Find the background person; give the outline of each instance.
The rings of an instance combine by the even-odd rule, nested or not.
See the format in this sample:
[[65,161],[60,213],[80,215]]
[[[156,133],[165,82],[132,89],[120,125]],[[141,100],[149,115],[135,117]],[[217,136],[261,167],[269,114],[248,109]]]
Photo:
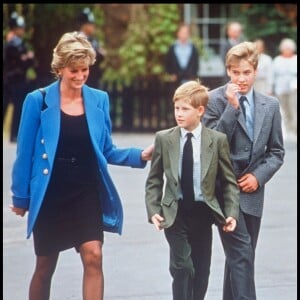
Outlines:
[[173,90],[186,81],[193,80],[198,78],[199,62],[199,55],[198,51],[196,47],[192,42],[190,38],[190,29],[189,25],[185,24],[180,24],[177,33],[177,38],[175,42],[171,45],[166,55],[165,60],[165,67],[166,71],[170,76],[170,81],[174,83],[173,87],[172,85]]
[[254,42],[256,46],[257,50],[259,54],[259,58],[256,76],[256,78],[254,83],[254,87],[256,91],[266,94],[271,95],[273,94],[273,83],[272,58],[270,55],[266,54],[265,43],[263,39],[256,39]]
[[[225,28],[226,36],[225,40],[221,43],[220,48],[220,54],[221,58],[225,65],[226,57],[226,55],[229,49],[234,46],[244,41],[242,24],[236,21],[232,21],[228,23],[227,23]],[[223,78],[223,83],[225,84],[229,79],[229,78],[226,72]]]
[[64,34],[54,49],[51,68],[58,80],[44,88],[44,97],[39,89],[28,93],[24,102],[18,138],[16,157],[12,171],[12,211],[23,217],[28,210],[27,239],[32,232],[36,257],[36,267],[30,284],[29,300],[41,299],[46,300],[50,298],[51,281],[61,251],[74,247],[80,255],[83,266],[83,299],[96,300],[103,299],[104,283],[102,265],[104,230],[121,234],[123,221],[122,205],[117,191],[108,171],[107,164],[144,168],[151,155],[151,146],[144,150],[137,148],[118,148],[113,144],[111,136],[111,123],[109,113],[109,98],[106,92],[89,87],[85,84],[89,74],[89,66],[95,62],[95,51],[84,35],[75,32]]
[[16,142],[21,114],[22,106],[25,96],[29,91],[32,86],[26,77],[28,69],[34,66],[34,53],[30,51],[24,39],[25,29],[25,21],[23,17],[14,12],[11,15],[9,22],[9,26],[10,30],[7,36],[3,51],[3,106],[3,123],[4,121],[4,117],[10,102],[13,104],[13,110],[10,131],[10,142]]
[[296,44],[294,40],[287,38],[285,38],[280,41],[279,48],[280,54],[275,57],[273,61],[274,89],[274,94],[279,98],[283,119],[284,130],[285,136],[297,136],[297,63]]
[[105,57],[106,52],[104,48],[100,45],[99,41],[95,37],[96,27],[95,18],[93,12],[87,7],[82,10],[78,16],[78,21],[79,31],[84,34],[92,45],[96,53],[96,60],[94,65],[90,67],[90,72],[89,77],[86,83],[88,85],[95,88],[99,88],[102,75],[103,71],[100,65],[103,61]]

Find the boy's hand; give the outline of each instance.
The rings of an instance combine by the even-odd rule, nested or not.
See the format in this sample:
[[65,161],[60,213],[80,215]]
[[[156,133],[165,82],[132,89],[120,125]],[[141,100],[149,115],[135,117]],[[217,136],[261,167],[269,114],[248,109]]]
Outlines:
[[163,229],[162,225],[161,227],[161,222],[165,221],[163,220],[165,219],[158,214],[156,214],[152,216],[151,219],[152,222],[157,230],[159,231]]
[[237,92],[239,92],[239,87],[238,85],[233,83],[229,83],[227,86],[226,92],[225,93],[229,103],[235,108],[237,109],[239,106],[239,101],[237,96]]
[[227,232],[231,232],[235,230],[237,222],[235,221],[237,220],[232,217],[228,217],[227,219],[226,217],[226,223],[223,227],[223,231]]
[[258,189],[259,185],[259,184],[256,177],[252,174],[251,173],[247,173],[245,174],[237,180],[239,186],[241,191],[248,193],[250,193],[254,192]]

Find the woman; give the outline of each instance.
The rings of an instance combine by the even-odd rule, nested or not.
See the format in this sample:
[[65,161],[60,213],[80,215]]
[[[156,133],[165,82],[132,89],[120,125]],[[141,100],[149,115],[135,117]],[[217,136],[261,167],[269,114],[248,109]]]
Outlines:
[[142,168],[151,157],[152,145],[143,151],[137,148],[118,149],[111,141],[111,123],[109,115],[109,99],[106,92],[88,87],[85,83],[89,74],[89,68],[95,61],[95,51],[86,38],[80,32],[64,33],[54,50],[51,67],[58,80],[44,89],[44,95],[38,90],[29,93],[25,99],[18,137],[17,154],[12,173],[12,211],[23,217],[28,210],[28,220],[27,239],[33,232],[33,236],[36,258],[36,266],[30,285],[29,300],[49,299],[52,276],[54,272],[60,251],[74,247],[80,254],[83,265],[83,300],[103,299],[104,284],[102,266],[103,231],[115,232],[121,234],[123,217],[121,202],[116,189],[108,172],[107,163]]
[[274,86],[274,94],[279,98],[282,114],[285,138],[295,138],[297,135],[297,52],[296,54],[297,46],[295,41],[289,38],[285,38],[280,41],[279,48],[280,53],[274,58],[273,63],[273,74],[274,78],[273,82]]

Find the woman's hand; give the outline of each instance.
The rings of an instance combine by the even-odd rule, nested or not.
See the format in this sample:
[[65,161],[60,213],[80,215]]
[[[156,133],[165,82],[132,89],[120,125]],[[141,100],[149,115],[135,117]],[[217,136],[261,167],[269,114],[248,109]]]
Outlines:
[[10,207],[11,211],[15,213],[17,215],[19,215],[23,217],[25,214],[27,210],[28,209],[18,208],[12,205],[10,205]]
[[142,160],[149,161],[147,160],[151,160],[154,147],[154,146],[152,143],[151,145],[147,147],[147,148],[142,151],[141,156]]

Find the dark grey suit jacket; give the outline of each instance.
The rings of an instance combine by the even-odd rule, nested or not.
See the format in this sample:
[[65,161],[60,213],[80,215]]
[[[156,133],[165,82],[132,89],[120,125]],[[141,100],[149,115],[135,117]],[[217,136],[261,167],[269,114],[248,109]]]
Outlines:
[[253,216],[261,217],[263,212],[264,192],[265,185],[279,169],[283,163],[285,153],[283,143],[280,108],[279,102],[276,98],[259,93],[254,91],[254,103],[255,107],[254,120],[254,139],[252,143],[247,134],[245,122],[240,109],[235,109],[228,101],[225,95],[226,84],[209,92],[209,100],[207,108],[203,118],[202,123],[208,127],[213,128],[226,134],[229,142],[230,147],[231,159],[235,173],[238,178],[246,173],[252,173],[257,179],[259,183],[259,188],[253,193],[240,192],[240,206],[242,211]]

